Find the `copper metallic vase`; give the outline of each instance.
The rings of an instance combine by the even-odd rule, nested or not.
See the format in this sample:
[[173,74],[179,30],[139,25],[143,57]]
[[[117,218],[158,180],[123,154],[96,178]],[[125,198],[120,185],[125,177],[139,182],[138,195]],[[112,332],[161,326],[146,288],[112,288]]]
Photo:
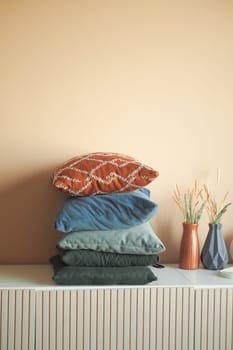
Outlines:
[[183,234],[182,236],[180,250],[179,267],[183,269],[189,269],[187,270],[197,269],[199,268],[200,260],[200,247],[198,235],[198,224],[193,224],[183,223]]

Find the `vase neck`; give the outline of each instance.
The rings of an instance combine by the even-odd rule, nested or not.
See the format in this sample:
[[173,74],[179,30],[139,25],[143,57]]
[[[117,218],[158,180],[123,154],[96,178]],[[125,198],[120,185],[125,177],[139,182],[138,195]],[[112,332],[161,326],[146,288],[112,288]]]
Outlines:
[[186,227],[198,227],[198,224],[190,223],[183,222],[183,226]]
[[209,223],[209,228],[220,228],[218,229],[222,228],[222,224],[220,223],[217,224],[213,223]]

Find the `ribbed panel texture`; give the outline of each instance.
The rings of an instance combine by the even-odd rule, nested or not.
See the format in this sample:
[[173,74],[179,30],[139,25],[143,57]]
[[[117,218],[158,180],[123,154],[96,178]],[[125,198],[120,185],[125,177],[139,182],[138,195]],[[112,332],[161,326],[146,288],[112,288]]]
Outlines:
[[184,350],[193,349],[194,329],[193,325],[194,319],[194,290],[187,288],[130,288],[128,289],[105,289],[83,290],[42,291],[37,293],[36,322],[36,350],[116,350],[153,350],[157,349]]
[[232,300],[233,296],[232,289],[228,288],[220,288],[216,289],[196,289],[196,304],[195,340],[195,349],[202,350],[233,350],[233,302]]
[[197,288],[149,288],[86,289],[34,291],[26,290],[0,290],[0,350],[7,350],[161,350],[233,350],[233,288],[227,288],[201,289]]
[[0,290],[0,350],[29,350],[34,349],[35,333],[35,292],[28,290]]

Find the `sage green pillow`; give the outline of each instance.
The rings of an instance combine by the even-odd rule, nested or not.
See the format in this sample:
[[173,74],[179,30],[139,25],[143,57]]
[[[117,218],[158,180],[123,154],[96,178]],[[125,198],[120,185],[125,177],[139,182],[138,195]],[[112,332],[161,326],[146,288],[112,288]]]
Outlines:
[[107,252],[101,252],[90,250],[71,250],[67,251],[60,251],[60,255],[61,259],[65,264],[75,266],[81,266],[98,267],[105,266],[105,267],[109,266],[113,267],[134,266],[144,266],[153,265],[159,262],[159,256],[156,254],[150,255],[128,254],[122,254]]
[[58,256],[51,257],[51,262],[53,265],[54,273],[53,277],[54,281],[58,284],[67,285],[142,285],[157,280],[157,278],[150,269],[149,267],[141,266],[119,267],[87,267],[67,266],[62,263]]
[[57,244],[58,248],[68,250],[81,249],[85,249],[106,252],[112,252],[122,254],[157,254],[164,251],[165,247],[153,230],[151,225],[148,221],[147,223],[132,227],[127,229],[104,231],[80,231],[67,234]]

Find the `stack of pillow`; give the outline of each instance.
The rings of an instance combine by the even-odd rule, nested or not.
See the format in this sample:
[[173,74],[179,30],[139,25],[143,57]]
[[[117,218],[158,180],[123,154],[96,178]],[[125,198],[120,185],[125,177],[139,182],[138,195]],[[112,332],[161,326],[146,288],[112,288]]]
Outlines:
[[133,158],[125,155],[114,153],[106,153],[98,152],[76,157],[69,160],[56,169],[53,176],[53,185],[66,194],[65,200],[57,217],[55,223],[56,230],[64,233],[64,237],[57,243],[58,254],[50,259],[54,269],[53,279],[60,284],[73,285],[142,284],[148,283],[157,279],[149,267],[158,263],[160,253],[164,251],[165,247],[153,230],[149,221],[156,212],[157,204],[150,199],[150,192],[145,186],[151,182],[158,176],[158,172],[148,166],[144,165]]

